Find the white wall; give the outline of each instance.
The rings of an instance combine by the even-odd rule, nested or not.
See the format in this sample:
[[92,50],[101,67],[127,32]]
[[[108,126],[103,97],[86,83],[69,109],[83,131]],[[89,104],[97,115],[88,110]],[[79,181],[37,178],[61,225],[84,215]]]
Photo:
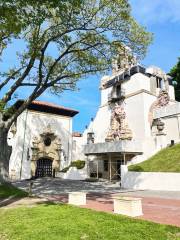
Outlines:
[[58,177],[61,177],[62,179],[77,180],[86,180],[84,179],[88,178],[87,171],[87,167],[86,167],[82,169],[78,169],[75,167],[70,167],[68,171],[65,173],[61,173],[63,172],[58,173]]
[[122,84],[122,88],[125,89],[125,93],[126,95],[134,93],[142,89],[149,91],[150,91],[150,78],[141,73],[137,73],[132,76],[131,75],[131,79],[127,81]]
[[171,100],[175,100],[175,94],[174,87],[170,85],[169,86],[169,95]]
[[143,190],[150,190],[169,191],[180,191],[180,173],[174,173],[146,172],[129,172],[127,168],[128,167],[124,165],[122,166],[121,167],[121,184],[122,188],[130,189]]
[[145,124],[144,120],[145,120],[144,112],[143,95],[142,93],[135,95],[126,99],[125,100],[125,111],[127,116],[127,120],[129,127],[132,131],[133,135],[133,138],[143,139],[145,134]]
[[[21,171],[21,179],[27,179],[31,177],[31,159],[32,153],[31,149],[32,145],[32,141],[34,137],[38,137],[46,129],[49,124],[53,132],[56,135],[61,139],[62,147],[64,154],[62,154],[61,152],[61,169],[67,166],[71,160],[72,156],[72,117],[66,117],[53,114],[34,112],[36,111],[25,111],[18,117],[17,122],[17,130],[16,134],[14,138],[11,142],[12,142],[12,153],[10,159],[10,164],[9,168],[10,176],[12,170],[16,170],[16,178],[19,180]],[[30,157],[28,160],[28,150]],[[67,158],[65,160],[64,155],[65,154]]]
[[106,103],[107,105],[108,96],[111,92],[113,88],[114,87],[108,87],[110,88],[102,89],[101,92],[101,106],[105,105]]
[[176,142],[176,143],[180,141],[180,136],[179,121],[179,117],[175,116],[168,116],[170,117],[162,118],[162,120],[165,124],[164,133],[168,134],[167,135],[166,138],[167,136],[167,141],[170,145],[172,139],[173,140]]
[[175,103],[172,103],[169,105],[165,107],[159,108],[161,109],[156,109],[153,114],[155,119],[160,118],[165,123],[163,132],[166,134],[167,142],[169,145],[172,139],[173,140],[177,143],[178,142],[180,142],[180,103],[178,102]]
[[84,142],[83,141],[83,137],[73,137],[73,146],[72,157],[72,161],[81,160],[85,159],[85,157],[83,151],[83,146]]
[[88,129],[85,130],[83,134],[83,144],[86,144],[87,142],[87,134],[90,130],[91,133],[92,129],[95,134],[95,143],[104,142],[106,137],[107,137],[107,134],[110,127],[111,111],[109,108],[109,106],[107,104],[99,108],[98,111],[94,119],[94,121],[89,124]]

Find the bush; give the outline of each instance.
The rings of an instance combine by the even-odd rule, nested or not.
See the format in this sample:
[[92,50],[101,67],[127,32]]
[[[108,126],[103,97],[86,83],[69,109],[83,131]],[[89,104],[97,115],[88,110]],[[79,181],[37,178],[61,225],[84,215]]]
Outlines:
[[61,172],[66,173],[69,169],[71,167],[76,167],[78,169],[83,169],[85,166],[85,161],[79,160],[71,162],[71,164],[60,171]]
[[76,160],[76,161],[71,162],[71,166],[74,167],[76,167],[78,169],[83,169],[85,166],[85,161],[80,160]]

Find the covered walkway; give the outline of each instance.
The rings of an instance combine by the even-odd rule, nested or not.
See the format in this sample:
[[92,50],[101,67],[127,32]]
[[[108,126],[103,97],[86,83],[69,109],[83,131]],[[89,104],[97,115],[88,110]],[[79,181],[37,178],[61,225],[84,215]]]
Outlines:
[[84,146],[84,153],[87,157],[88,171],[89,176],[92,177],[96,177],[97,179],[102,178],[110,180],[120,180],[121,176],[121,165],[126,165],[128,161],[129,161],[134,157],[137,155],[142,154],[142,147],[139,141],[133,141],[125,140],[123,141],[106,142],[98,143],[94,143],[88,144]]

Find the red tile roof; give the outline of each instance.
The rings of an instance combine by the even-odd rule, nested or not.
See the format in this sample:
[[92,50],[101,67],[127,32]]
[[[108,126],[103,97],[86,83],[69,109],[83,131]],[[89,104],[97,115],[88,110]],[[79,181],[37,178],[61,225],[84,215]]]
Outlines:
[[82,133],[78,132],[73,132],[72,135],[74,137],[82,137]]
[[[65,116],[70,116],[72,117],[79,113],[78,111],[69,108],[63,107],[65,106],[57,105],[52,103],[36,100],[35,99],[28,107],[28,109],[31,110],[42,112],[51,113],[60,115]],[[17,108],[17,109],[23,104],[24,100],[18,100],[15,104],[15,105]]]
[[43,101],[36,100],[32,102],[33,104],[41,106],[45,106],[53,108],[59,109],[63,110],[62,109],[64,110],[77,112],[78,113],[78,111],[76,111],[76,110],[64,107],[65,106],[58,105],[51,103]]

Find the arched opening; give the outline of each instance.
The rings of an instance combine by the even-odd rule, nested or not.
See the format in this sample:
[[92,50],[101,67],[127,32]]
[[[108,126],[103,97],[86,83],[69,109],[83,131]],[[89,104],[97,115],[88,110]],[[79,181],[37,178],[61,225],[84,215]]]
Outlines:
[[48,158],[41,158],[37,160],[36,166],[35,177],[52,177],[53,174],[52,163],[54,161]]

